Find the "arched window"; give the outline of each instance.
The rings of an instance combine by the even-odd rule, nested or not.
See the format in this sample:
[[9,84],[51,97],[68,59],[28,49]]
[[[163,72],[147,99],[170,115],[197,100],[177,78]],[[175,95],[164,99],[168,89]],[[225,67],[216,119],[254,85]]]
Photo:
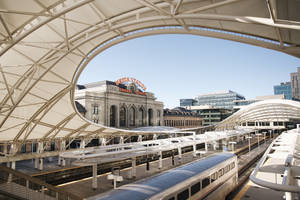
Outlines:
[[135,108],[133,107],[132,106],[129,110],[129,125],[131,126],[135,126],[135,117],[136,119],[135,114]]
[[140,126],[144,126],[144,112],[143,108],[139,108],[138,114],[139,124]]
[[149,126],[153,126],[153,110],[150,108],[148,111],[148,124]]
[[120,122],[120,127],[126,127],[126,109],[123,107],[121,107],[120,110],[120,118],[119,116]]
[[112,105],[110,108],[110,126],[112,127],[116,127],[116,106]]

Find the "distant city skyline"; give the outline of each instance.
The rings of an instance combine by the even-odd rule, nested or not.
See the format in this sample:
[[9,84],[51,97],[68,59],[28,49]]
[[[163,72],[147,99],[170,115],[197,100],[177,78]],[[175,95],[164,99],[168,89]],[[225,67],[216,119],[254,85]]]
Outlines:
[[154,93],[158,100],[164,102],[166,108],[171,108],[179,106],[179,99],[184,98],[193,98],[201,94],[229,90],[239,93],[249,99],[255,98],[256,96],[273,95],[273,86],[290,80],[290,73],[296,71],[297,67],[300,67],[300,59],[279,52],[241,43],[218,39],[189,35],[157,35],[155,36],[149,36],[128,41],[121,43],[106,50],[94,58],[88,65],[79,78],[78,84],[84,84],[104,80],[108,80],[115,81],[122,77],[133,77],[139,80],[147,87],[147,91]]

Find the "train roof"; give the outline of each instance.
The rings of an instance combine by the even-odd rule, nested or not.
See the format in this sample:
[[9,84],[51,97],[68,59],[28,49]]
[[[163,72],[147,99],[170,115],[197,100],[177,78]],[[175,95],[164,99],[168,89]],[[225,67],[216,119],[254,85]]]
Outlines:
[[112,191],[100,196],[94,196],[94,198],[89,199],[114,200],[116,199],[121,200],[134,200],[147,199],[151,197],[188,179],[196,175],[201,173],[210,168],[218,164],[235,156],[234,154],[230,153],[218,153],[220,154],[215,154],[208,157],[183,166],[178,167],[159,174],[151,177],[149,177],[131,184],[124,185]]

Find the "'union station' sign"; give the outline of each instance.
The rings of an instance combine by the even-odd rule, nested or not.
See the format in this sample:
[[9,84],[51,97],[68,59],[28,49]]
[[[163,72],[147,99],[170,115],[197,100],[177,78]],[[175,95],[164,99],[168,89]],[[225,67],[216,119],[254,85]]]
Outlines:
[[138,90],[134,91],[133,91],[129,89],[126,89],[120,88],[121,93],[122,92],[133,93],[141,95],[146,95],[145,93],[146,89],[147,89],[143,83],[138,80],[134,78],[126,77],[118,79],[115,83],[117,84],[115,85],[117,85],[125,83],[131,83],[129,82],[133,83],[138,86],[144,91],[142,92]]

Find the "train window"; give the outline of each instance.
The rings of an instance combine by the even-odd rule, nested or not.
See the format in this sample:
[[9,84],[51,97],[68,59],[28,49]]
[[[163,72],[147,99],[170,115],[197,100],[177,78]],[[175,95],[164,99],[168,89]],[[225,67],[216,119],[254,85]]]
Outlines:
[[200,182],[197,183],[192,186],[191,187],[191,195],[193,195],[200,191]]
[[227,165],[224,169],[224,173],[226,173],[230,171],[230,165]]
[[210,177],[207,177],[203,179],[202,182],[202,188],[204,188],[210,184]]
[[224,169],[223,168],[219,170],[218,173],[219,177],[222,177],[224,174]]
[[185,200],[189,198],[189,190],[187,189],[181,192],[177,195],[177,200]]
[[232,170],[233,169],[235,168],[235,162],[232,162],[230,165]]
[[172,197],[167,200],[175,200],[175,197]]
[[218,172],[216,172],[212,174],[211,177],[211,183],[215,181],[216,179],[217,181],[218,176]]

